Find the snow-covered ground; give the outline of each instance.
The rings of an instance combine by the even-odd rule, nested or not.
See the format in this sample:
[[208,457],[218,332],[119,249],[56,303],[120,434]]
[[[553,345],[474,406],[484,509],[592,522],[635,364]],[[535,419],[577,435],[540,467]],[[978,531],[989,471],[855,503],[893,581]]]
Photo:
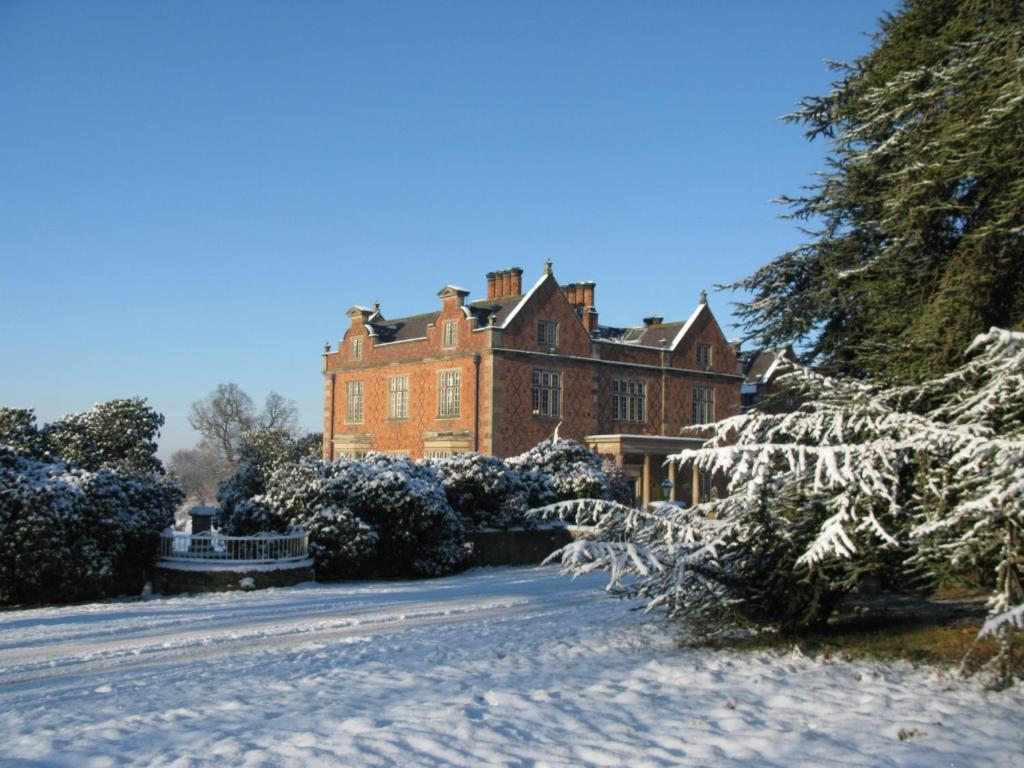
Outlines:
[[748,654],[680,650],[664,625],[602,595],[600,575],[569,581],[552,568],[485,569],[434,581],[341,584],[0,613],[0,765],[83,766],[549,765],[956,766],[1020,765],[1024,749],[1024,693],[986,693],[976,683],[906,666],[817,662],[798,655]]

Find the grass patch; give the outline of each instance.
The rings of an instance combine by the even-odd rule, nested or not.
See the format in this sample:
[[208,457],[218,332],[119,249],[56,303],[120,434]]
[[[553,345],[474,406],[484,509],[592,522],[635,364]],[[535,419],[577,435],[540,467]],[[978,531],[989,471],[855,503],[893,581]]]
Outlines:
[[[999,648],[992,638],[977,639],[984,618],[955,611],[923,611],[917,613],[902,606],[897,610],[866,610],[856,607],[834,618],[824,628],[795,634],[783,634],[768,632],[724,639],[720,637],[701,645],[707,647],[746,650],[766,650],[789,651],[796,645],[804,655],[827,658],[900,661],[944,667],[963,665],[966,674],[973,674],[993,659]],[[1013,667],[1016,677],[1024,677],[1024,631],[1017,630],[1013,634],[1015,654]]]
[[896,622],[855,620],[837,624],[818,631],[786,635],[767,632],[745,637],[713,641],[714,646],[749,650],[762,649],[787,650],[796,645],[807,655],[839,656],[853,658],[870,658],[890,661],[901,660],[943,666],[959,664],[970,651],[982,663],[992,658],[996,650],[996,644],[990,640],[975,641],[981,624],[951,626],[925,625],[904,621]]

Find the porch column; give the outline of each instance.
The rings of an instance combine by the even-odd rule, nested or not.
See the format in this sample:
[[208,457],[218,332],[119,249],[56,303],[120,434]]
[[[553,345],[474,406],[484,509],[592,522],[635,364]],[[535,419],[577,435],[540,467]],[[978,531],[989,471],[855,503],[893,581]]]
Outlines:
[[651,459],[650,455],[645,453],[644,456],[642,482],[642,494],[643,506],[645,507],[651,502]]
[[668,465],[668,478],[672,485],[671,486],[669,496],[669,501],[677,501],[677,491],[676,484],[677,480],[676,473],[676,464],[674,461],[670,461]]

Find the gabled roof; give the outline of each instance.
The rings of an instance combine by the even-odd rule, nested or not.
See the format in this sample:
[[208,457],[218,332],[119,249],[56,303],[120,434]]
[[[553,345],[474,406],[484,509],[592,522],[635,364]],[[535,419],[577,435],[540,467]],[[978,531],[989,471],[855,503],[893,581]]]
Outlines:
[[765,349],[749,353],[747,359],[744,360],[744,369],[745,381],[752,384],[761,383],[767,383],[772,377],[783,360],[792,359],[792,353],[787,347],[777,349]]
[[379,343],[386,343],[426,338],[427,334],[427,327],[436,319],[438,311],[408,317],[386,320],[378,313],[365,324],[371,336],[375,336]]
[[442,298],[455,297],[464,297],[470,294],[470,290],[450,284],[447,284],[439,291],[437,295]]
[[[502,328],[507,327],[508,323],[511,322],[518,313],[529,301],[535,293],[545,281],[549,279],[554,280],[553,276],[547,268],[534,285],[525,295],[521,296],[516,304],[507,315],[501,325]],[[550,268],[550,261],[547,266]]]
[[704,310],[710,312],[707,303],[701,302],[687,320],[624,328],[617,328],[609,326],[600,326],[594,335],[596,339],[633,346],[640,346],[672,350],[676,349]]
[[522,296],[507,296],[502,298],[484,299],[471,302],[465,307],[471,315],[477,317],[479,327],[486,327],[490,322],[490,317],[494,316],[494,326],[503,327],[509,316],[522,300]]

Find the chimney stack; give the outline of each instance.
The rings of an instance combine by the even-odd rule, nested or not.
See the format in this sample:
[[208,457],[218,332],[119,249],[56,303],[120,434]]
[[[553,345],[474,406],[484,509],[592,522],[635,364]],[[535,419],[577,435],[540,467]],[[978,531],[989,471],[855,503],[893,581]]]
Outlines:
[[595,292],[596,284],[592,281],[587,281],[577,284],[581,294],[579,301],[586,307],[595,307]]
[[598,311],[592,306],[587,306],[583,312],[582,320],[584,326],[589,333],[592,333],[596,331],[598,326]]
[[509,270],[511,284],[510,285],[510,295],[521,295],[522,291],[522,277],[523,269],[516,267],[514,267]]
[[576,293],[576,285],[573,283],[562,286],[562,290],[568,303],[575,308],[577,304]]
[[509,296],[516,296],[522,294],[522,268],[515,267],[513,268],[487,273],[487,299],[497,299]]

